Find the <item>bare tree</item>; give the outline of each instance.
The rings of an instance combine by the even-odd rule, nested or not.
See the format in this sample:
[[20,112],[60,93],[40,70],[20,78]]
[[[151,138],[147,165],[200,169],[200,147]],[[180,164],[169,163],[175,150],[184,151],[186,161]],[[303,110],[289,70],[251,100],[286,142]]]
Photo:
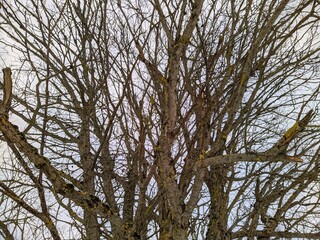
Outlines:
[[11,68],[4,68],[3,99],[0,110],[2,140],[7,148],[1,161],[0,190],[1,201],[0,234],[7,239],[23,239],[33,237],[41,239],[240,239],[298,238],[320,238],[319,213],[319,127],[318,123],[320,30],[319,23],[320,2],[316,0],[206,1],[201,0],[161,1],[103,1],[95,0],[85,1],[1,0],[0,5],[0,42],[5,50],[15,52],[20,57]]

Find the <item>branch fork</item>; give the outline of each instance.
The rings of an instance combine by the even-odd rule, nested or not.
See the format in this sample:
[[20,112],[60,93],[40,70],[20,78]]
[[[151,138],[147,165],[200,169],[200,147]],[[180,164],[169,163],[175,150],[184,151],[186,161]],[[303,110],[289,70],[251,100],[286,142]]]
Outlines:
[[289,145],[298,135],[300,133],[304,130],[314,115],[311,109],[300,121],[296,121],[291,128],[289,128],[279,140],[275,143],[273,147],[266,151],[261,153],[244,153],[224,155],[214,156],[208,156],[207,158],[203,159],[202,166],[206,167],[219,164],[223,164],[239,162],[300,162],[304,162],[301,158],[297,156],[290,156],[286,154]]

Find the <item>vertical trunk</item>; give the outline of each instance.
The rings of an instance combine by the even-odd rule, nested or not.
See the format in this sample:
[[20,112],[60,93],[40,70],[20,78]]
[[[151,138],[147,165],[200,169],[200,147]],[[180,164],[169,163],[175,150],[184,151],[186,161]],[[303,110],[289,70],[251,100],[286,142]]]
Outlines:
[[108,141],[107,141],[103,143],[104,145],[101,152],[101,161],[103,172],[102,176],[104,193],[106,198],[107,203],[110,207],[111,211],[115,213],[119,217],[118,221],[114,222],[115,221],[110,221],[111,228],[112,232],[112,235],[114,239],[127,239],[123,230],[123,223],[121,219],[120,218],[119,211],[117,203],[115,199],[115,195],[113,187],[113,179],[112,175],[114,168],[115,164],[114,160],[111,156],[109,149]]
[[[79,137],[79,149],[81,161],[83,169],[83,184],[86,191],[91,195],[95,195],[94,171],[94,167],[93,165],[94,161],[93,156],[90,151],[90,131],[89,127],[90,119],[90,113],[89,115],[90,110],[85,107],[84,108],[82,119],[82,124]],[[86,239],[95,240],[100,240],[100,233],[99,226],[97,218],[97,214],[91,212],[91,211],[84,209],[84,222],[86,233]]]
[[99,229],[98,225],[97,216],[96,215],[91,213],[86,210],[84,212],[85,223],[86,235],[86,239],[89,240],[99,240],[100,238]]
[[[147,238],[148,227],[147,217],[145,214],[147,210],[147,209],[144,204],[145,203],[140,203],[139,205],[141,213],[136,217],[135,221],[136,231],[139,235],[141,240],[145,240],[149,238]],[[141,196],[140,197],[141,199]]]
[[183,212],[184,204],[181,198],[181,193],[179,188],[175,179],[176,175],[174,163],[170,156],[171,156],[170,150],[168,143],[171,144],[167,137],[166,142],[159,141],[161,145],[165,151],[159,154],[164,157],[159,157],[159,175],[161,179],[159,183],[160,192],[162,192],[161,216],[160,229],[160,240],[172,240],[187,239],[188,229],[188,222],[184,222]]
[[[98,221],[97,216],[98,215],[87,210],[84,210],[84,221],[87,237],[86,235],[86,239],[91,240],[99,240],[100,238],[100,233]],[[93,195],[95,194],[94,189],[95,189],[94,184],[94,174],[92,170],[85,167],[84,176],[84,183],[86,191],[90,194]],[[91,164],[87,164],[90,165],[91,167]]]
[[208,178],[206,179],[206,183],[209,189],[211,201],[211,204],[209,214],[210,217],[209,224],[206,236],[206,240],[222,240],[231,239],[227,231],[227,197],[224,190],[226,182],[227,176],[227,169],[223,166],[218,166],[208,171]]
[[161,216],[160,229],[160,240],[166,240],[187,239],[187,235],[188,223],[183,222],[183,210],[184,202],[183,202],[180,190],[176,181],[176,172],[174,160],[172,159],[171,154],[172,138],[167,136],[160,139],[160,151],[158,160],[159,164],[159,175],[160,179],[159,184],[159,190],[162,194]]
[[174,217],[174,213],[165,205],[168,205],[164,203],[162,207],[161,223],[160,230],[160,240],[181,240],[188,239],[188,224],[183,223],[181,220],[181,215],[179,219],[175,218]]
[[[99,240],[100,238],[99,226],[97,218],[97,214],[91,212],[87,210],[84,210],[84,221],[86,233],[86,239],[91,240]],[[83,181],[87,183],[86,184],[85,188],[87,189],[90,194],[94,195],[94,178],[89,176],[93,174],[90,174],[92,173],[87,174],[86,179]]]
[[183,229],[180,227],[174,224],[170,224],[168,223],[166,227],[165,225],[161,232],[160,236],[160,240],[183,240],[188,239],[188,233],[187,229]]
[[132,175],[133,175],[132,171],[129,171],[128,175],[128,179],[125,184],[124,189],[125,189],[124,194],[124,200],[123,213],[123,217],[124,223],[129,224],[129,225],[133,224],[133,211],[134,201],[136,182],[135,184],[135,179],[133,179]]
[[136,183],[137,179],[136,172],[136,167],[133,166],[137,164],[132,164],[131,168],[128,173],[127,176],[127,180],[125,184],[124,185],[124,196],[123,217],[123,221],[125,226],[125,231],[124,233],[128,240],[130,237],[134,237],[130,239],[139,239],[139,238],[138,234],[134,234],[135,232],[135,227],[133,221],[133,215],[135,195]]

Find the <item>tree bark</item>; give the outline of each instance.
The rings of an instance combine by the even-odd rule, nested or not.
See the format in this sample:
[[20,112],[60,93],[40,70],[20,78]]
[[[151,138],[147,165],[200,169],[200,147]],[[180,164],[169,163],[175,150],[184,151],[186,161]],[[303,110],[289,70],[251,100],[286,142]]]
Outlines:
[[[90,151],[90,131],[89,127],[90,117],[90,107],[86,106],[87,104],[86,102],[82,114],[82,126],[80,131],[79,140],[79,150],[80,154],[81,162],[83,166],[83,182],[84,188],[91,196],[95,196],[95,187],[94,176],[95,178],[94,169],[94,165],[93,167],[94,161],[93,156]],[[84,222],[86,233],[86,239],[91,240],[100,240],[100,235],[99,226],[97,218],[97,214],[87,209],[84,209]]]
[[184,225],[181,221],[177,222],[177,219],[173,219],[173,213],[168,208],[164,207],[162,219],[162,223],[160,229],[160,240],[181,240],[188,239],[188,225]]
[[206,236],[206,240],[226,240],[231,239],[227,231],[227,203],[228,203],[226,194],[224,189],[226,185],[227,179],[227,173],[228,171],[226,167],[221,165],[212,168],[208,173],[206,180],[207,187],[209,188],[211,203],[209,213],[210,218],[207,232]]

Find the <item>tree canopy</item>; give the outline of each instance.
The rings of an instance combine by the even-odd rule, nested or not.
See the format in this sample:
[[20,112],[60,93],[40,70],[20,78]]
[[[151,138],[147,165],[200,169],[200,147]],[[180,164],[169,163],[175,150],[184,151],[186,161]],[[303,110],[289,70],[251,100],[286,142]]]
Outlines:
[[223,239],[320,238],[319,132],[320,28],[320,2],[316,0],[228,0],[210,1],[198,0],[160,1],[90,0],[86,1],[32,0],[1,0],[0,5],[0,44],[3,73],[3,100],[0,105],[0,129],[3,154],[0,163],[0,235],[6,239],[159,239]]

